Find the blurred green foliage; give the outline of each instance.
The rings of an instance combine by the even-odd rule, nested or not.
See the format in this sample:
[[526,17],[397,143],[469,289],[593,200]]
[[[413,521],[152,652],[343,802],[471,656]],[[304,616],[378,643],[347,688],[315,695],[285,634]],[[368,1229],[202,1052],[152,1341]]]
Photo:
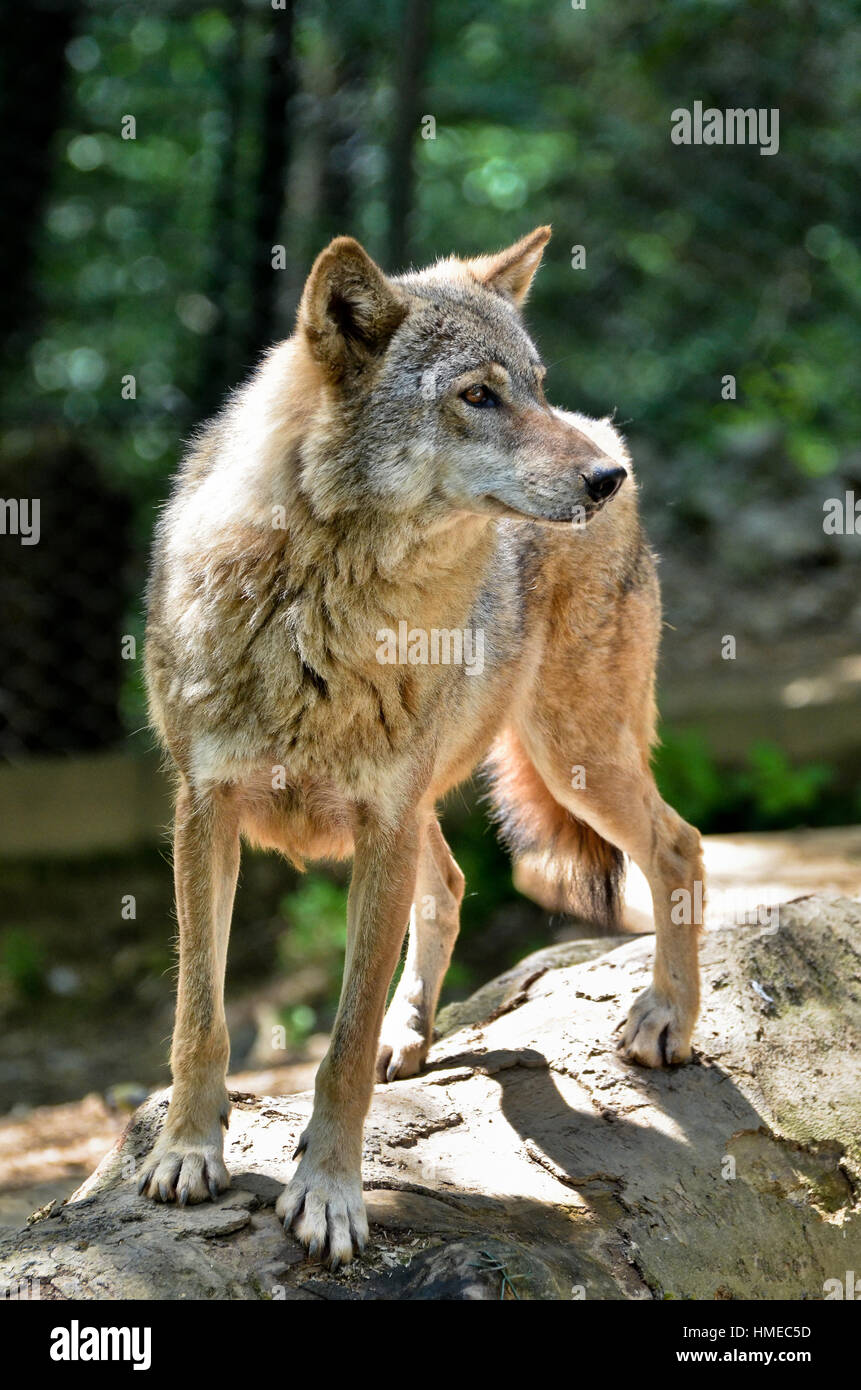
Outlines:
[[816,825],[849,822],[861,816],[861,794],[831,793],[836,770],[824,762],[794,766],[783,749],[772,743],[758,740],[747,751],[744,767],[731,769],[717,765],[704,732],[693,730],[678,732],[664,729],[654,760],[656,777],[663,797],[704,833],[718,833],[744,827],[751,830],[777,830],[802,825]]
[[[552,395],[562,403],[630,420],[694,466],[737,435],[775,427],[800,471],[831,472],[861,434],[861,401],[847,366],[857,350],[861,257],[850,236],[858,216],[857,155],[861,134],[858,80],[861,25],[856,4],[758,0],[688,0],[661,8],[649,0],[577,10],[539,0],[500,0],[491,10],[471,0],[436,0],[421,107],[436,119],[435,139],[416,138],[417,183],[409,246],[417,262],[445,252],[483,252],[546,220],[557,233],[529,313],[550,364]],[[39,328],[20,367],[5,377],[4,403],[17,419],[57,417],[92,440],[112,477],[120,479],[140,503],[140,540],[204,392],[200,368],[214,334],[239,341],[253,242],[250,226],[255,169],[267,132],[260,119],[259,88],[273,14],[267,5],[161,5],[156,13],[135,15],[118,2],[85,5],[79,33],[68,46],[68,103],[39,240]],[[387,0],[370,12],[357,0],[317,3],[298,4],[294,43],[298,92],[288,111],[294,151],[282,222],[290,267],[279,290],[279,323],[285,333],[312,253],[331,233],[353,231],[378,255],[384,249],[392,93],[398,79],[400,6]],[[780,109],[780,153],[767,158],[751,147],[677,147],[669,141],[670,112],[697,99],[708,105]],[[308,159],[333,156],[343,195],[323,207],[309,192]],[[740,399],[730,416],[719,400],[718,382],[727,370],[739,375]],[[230,281],[214,298],[213,264],[226,241],[233,259]],[[138,380],[136,402],[120,400],[120,377],[130,371]],[[223,390],[253,365],[236,355]],[[586,270],[570,268],[574,245],[586,247]],[[121,139],[121,117],[136,119],[136,140]],[[226,165],[230,183],[226,209],[218,188]]]
[[[414,195],[406,236],[411,261],[487,251],[548,220],[555,234],[527,312],[549,368],[549,395],[561,405],[615,417],[662,461],[642,487],[647,508],[656,493],[671,543],[704,531],[703,491],[782,499],[807,478],[850,476],[861,435],[861,399],[856,382],[861,258],[853,235],[859,223],[861,15],[857,3],[755,0],[632,0],[624,6],[521,0],[435,0],[416,106]],[[250,289],[261,252],[252,230],[263,160],[273,138],[261,96],[277,13],[263,0],[225,4],[162,2],[144,14],[117,0],[83,0],[76,34],[66,47],[67,96],[38,227],[33,321],[0,376],[4,453],[22,461],[45,426],[73,435],[135,506],[124,631],[142,638],[142,588],[153,519],[187,435],[216,401],[251,370],[264,341],[248,347]],[[289,141],[279,228],[287,269],[271,272],[277,331],[289,334],[301,285],[315,253],[332,235],[351,231],[381,260],[390,241],[393,117],[402,74],[402,6],[395,0],[297,0],[292,42],[292,94],[283,109]],[[802,775],[754,753],[743,783],[710,786],[704,755],[683,773],[665,748],[659,763],[683,787],[706,827],[742,805],[769,824],[809,809],[826,782],[815,768]],[[717,106],[779,110],[780,154],[767,158],[750,146],[679,147],[669,141],[672,110],[697,101]],[[139,662],[125,663],[122,712],[129,731],[146,726]],[[738,400],[722,402],[719,383],[727,372],[737,376]],[[136,139],[121,138],[126,114],[136,119]],[[136,377],[136,397],[122,399],[122,379]],[[586,268],[572,268],[572,251],[583,246]]]
[[27,1003],[38,999],[44,994],[46,986],[46,967],[41,943],[29,932],[23,928],[8,928],[0,936],[0,992],[10,995],[12,1002]]
[[315,986],[311,992],[313,1004],[303,1002],[287,1006],[279,1012],[279,1022],[284,1026],[288,1048],[299,1045],[313,1032],[329,1022],[337,1004],[345,950],[347,897],[346,888],[317,873],[311,873],[301,879],[293,891],[282,897],[278,910],[287,927],[277,941],[277,961],[283,972],[289,976],[304,972],[326,978],[323,987]]
[[294,955],[301,961],[313,960],[316,952],[327,956],[331,953],[342,954],[346,944],[346,888],[312,872],[300,881],[296,889],[290,894],[282,898],[279,910],[290,928],[281,939],[279,953],[285,966],[295,965]]

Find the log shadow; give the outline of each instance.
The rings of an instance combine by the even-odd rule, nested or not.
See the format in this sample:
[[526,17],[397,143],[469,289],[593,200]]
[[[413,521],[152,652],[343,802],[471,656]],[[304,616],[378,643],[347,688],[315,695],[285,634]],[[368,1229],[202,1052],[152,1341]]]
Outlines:
[[[606,1194],[613,1194],[625,1205],[626,1192],[648,1193],[653,1201],[677,1189],[689,1173],[712,1173],[716,1184],[724,1182],[727,1146],[735,1133],[769,1128],[766,1120],[741,1092],[730,1074],[718,1066],[697,1061],[684,1067],[653,1072],[616,1059],[596,1062],[596,1074],[618,1067],[625,1087],[624,1101],[615,1109],[612,1085],[598,1089],[584,1076],[571,1078],[588,1093],[591,1109],[574,1108],[565,1097],[549,1061],[539,1050],[527,1048],[517,1052],[461,1053],[430,1064],[428,1072],[471,1066],[486,1073],[500,1088],[500,1110],[533,1159],[563,1185],[575,1190],[588,1206],[599,1205],[606,1215]],[[651,1108],[661,1113],[661,1124],[649,1123],[646,1112]],[[642,1097],[641,1105],[631,1101],[631,1087]]]

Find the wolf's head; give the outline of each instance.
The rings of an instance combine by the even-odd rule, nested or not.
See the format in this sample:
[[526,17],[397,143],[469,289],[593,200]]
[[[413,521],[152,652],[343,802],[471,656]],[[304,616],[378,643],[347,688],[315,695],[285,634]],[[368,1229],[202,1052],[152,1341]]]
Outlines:
[[588,519],[614,495],[625,479],[627,458],[621,439],[610,426],[553,410],[544,396],[542,359],[522,323],[521,310],[551,231],[542,226],[504,251],[472,260],[451,258],[421,272],[388,279],[353,238],[337,238],[317,258],[305,287],[298,315],[298,339],[315,364],[320,384],[320,407],[302,453],[302,486],[322,516],[371,503],[381,511],[424,513],[430,520],[455,512],[486,513],[558,524]]

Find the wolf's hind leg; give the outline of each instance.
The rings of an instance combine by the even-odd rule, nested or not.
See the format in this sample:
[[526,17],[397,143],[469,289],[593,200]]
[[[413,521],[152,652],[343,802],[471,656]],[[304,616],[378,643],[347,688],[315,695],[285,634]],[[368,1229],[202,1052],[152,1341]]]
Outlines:
[[[588,824],[603,838],[631,857],[648,879],[654,908],[656,939],[652,984],[638,998],[630,1010],[619,1045],[626,1058],[652,1067],[688,1061],[691,1053],[691,1036],[699,1007],[698,941],[700,925],[695,912],[704,895],[704,874],[699,833],[662,800],[647,764],[622,737],[617,744],[618,758],[574,756],[574,750],[532,744],[531,755],[552,793],[574,815]],[[585,787],[573,790],[558,774],[574,760],[585,766]]]
[[699,935],[702,920],[697,911],[704,898],[704,871],[699,833],[662,800],[652,782],[649,789],[650,842],[645,848],[642,831],[633,835],[629,852],[647,876],[653,901],[656,936],[652,983],[634,1002],[622,1031],[620,1048],[626,1058],[652,1067],[688,1061],[691,1054],[691,1036],[699,1009],[700,992],[698,958]]
[[180,943],[180,958],[176,1018],[171,1055],[173,1088],[165,1125],[141,1172],[137,1189],[156,1201],[198,1202],[215,1197],[230,1184],[223,1160],[223,1133],[229,1110],[225,1081],[230,1045],[222,1002],[228,938],[240,855],[238,817],[228,793],[197,794],[184,784],[177,799],[174,846],[174,868]]
[[402,974],[384,1019],[377,1059],[377,1080],[390,1081],[415,1075],[423,1064],[432,1039],[435,1013],[441,987],[459,930],[459,913],[464,891],[464,878],[442,834],[436,817],[428,823],[422,839],[415,895],[411,911],[407,954]]

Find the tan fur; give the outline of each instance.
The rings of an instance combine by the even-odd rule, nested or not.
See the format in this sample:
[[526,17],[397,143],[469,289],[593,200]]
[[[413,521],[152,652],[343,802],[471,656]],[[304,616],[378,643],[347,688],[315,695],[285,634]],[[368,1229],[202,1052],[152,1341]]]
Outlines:
[[[670,896],[702,876],[698,835],[660,800],[649,769],[660,609],[654,563],[640,532],[630,458],[611,423],[553,410],[543,395],[541,361],[518,316],[550,229],[540,228],[510,249],[470,262],[451,260],[398,280],[388,280],[356,242],[341,237],[318,257],[305,288],[294,338],[277,346],[190,450],[159,526],[151,582],[146,664],[153,720],[179,772],[175,869],[181,952],[171,1109],[140,1185],[152,1198],[198,1201],[227,1185],[221,1143],[228,1044],[222,1002],[227,938],[242,835],[295,861],[353,855],[344,984],[329,1051],[318,1072],[314,1114],[300,1145],[301,1161],[277,1208],[312,1252],[347,1261],[367,1237],[360,1172],[362,1126],[374,1079],[413,1075],[426,1058],[439,991],[457,934],[463,880],[438,827],[436,803],[487,758],[497,815],[515,852],[541,853],[548,875],[568,882],[585,912],[613,924],[623,853],[640,863],[653,889],[657,935],[654,983],[632,1008],[620,1043],[626,1058],[652,1066],[687,1060],[698,1001],[695,925],[673,925]],[[482,634],[482,665],[380,660],[380,635],[403,622],[410,631]],[[405,969],[384,1021],[385,998],[411,916]]]

